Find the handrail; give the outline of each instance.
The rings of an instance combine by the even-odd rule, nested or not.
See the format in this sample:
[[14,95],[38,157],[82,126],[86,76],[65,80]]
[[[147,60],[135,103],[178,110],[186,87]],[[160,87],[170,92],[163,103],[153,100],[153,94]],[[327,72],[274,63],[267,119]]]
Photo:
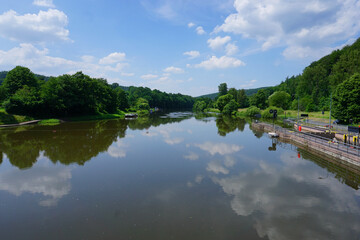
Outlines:
[[265,124],[271,127],[274,127],[276,131],[285,133],[289,135],[293,135],[301,137],[312,142],[317,143],[325,144],[332,148],[332,149],[336,149],[340,151],[348,153],[356,156],[360,156],[360,146],[350,144],[341,142],[333,143],[331,139],[312,134],[310,133],[300,132],[294,129],[293,131],[283,128],[279,126],[274,126],[270,124],[262,122],[260,123]]

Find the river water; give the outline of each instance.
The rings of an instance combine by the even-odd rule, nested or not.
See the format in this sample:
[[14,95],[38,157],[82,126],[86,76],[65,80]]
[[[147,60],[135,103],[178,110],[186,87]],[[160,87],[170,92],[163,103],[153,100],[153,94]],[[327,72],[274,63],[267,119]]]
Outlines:
[[5,129],[0,129],[0,239],[138,239],[155,240],[166,239],[300,239],[360,239],[360,176],[352,171],[315,156],[290,144],[279,142],[260,132],[253,131],[245,120],[236,120],[219,116],[197,115],[190,113],[171,113],[137,120],[114,120],[64,123],[56,126],[33,126]]

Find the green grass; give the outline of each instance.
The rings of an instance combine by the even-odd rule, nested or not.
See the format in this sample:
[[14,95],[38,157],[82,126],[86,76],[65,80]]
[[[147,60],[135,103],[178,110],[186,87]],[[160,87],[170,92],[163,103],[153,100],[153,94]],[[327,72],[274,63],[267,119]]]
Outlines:
[[37,123],[40,125],[45,125],[49,126],[56,125],[60,124],[60,120],[58,119],[43,119],[45,120],[41,120],[41,121]]
[[220,110],[215,108],[209,108],[204,110],[206,111],[204,112],[213,113],[220,113]]
[[14,124],[29,121],[33,120],[35,119],[27,116],[25,116],[9,114],[6,112],[4,108],[0,108],[0,125],[7,124]]

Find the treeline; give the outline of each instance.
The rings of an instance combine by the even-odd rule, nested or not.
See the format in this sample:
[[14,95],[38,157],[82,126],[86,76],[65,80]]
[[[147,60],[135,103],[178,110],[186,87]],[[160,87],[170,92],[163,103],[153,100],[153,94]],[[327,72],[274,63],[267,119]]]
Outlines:
[[150,107],[169,108],[191,108],[194,102],[192,97],[179,94],[170,94],[156,90],[140,87],[129,87],[127,92],[117,84],[108,84],[105,79],[92,78],[80,72],[70,75],[66,74],[61,76],[48,78],[43,76],[39,78],[26,67],[18,66],[6,73],[6,76],[2,82],[0,88],[0,102],[8,113],[36,117],[64,117],[73,116],[121,113],[121,111],[148,111]]
[[232,88],[228,89],[227,84],[223,83],[218,86],[219,92],[218,97],[214,99],[203,97],[197,98],[195,103],[193,107],[193,111],[197,112],[212,111],[215,109],[225,114],[230,115],[236,113],[238,108],[245,108],[249,106],[249,98],[246,94],[245,90],[241,89],[237,90],[238,89]]
[[221,112],[223,104],[220,99],[225,100],[226,105],[233,99],[232,106],[235,106],[234,101],[240,107],[252,106],[261,109],[265,109],[269,107],[278,107],[286,110],[289,109],[312,112],[313,111],[330,111],[330,103],[332,100],[332,116],[344,122],[360,121],[360,37],[353,45],[347,46],[340,50],[337,50],[306,67],[301,75],[289,77],[278,85],[273,87],[269,87],[260,89],[255,93],[247,98],[239,99],[235,93],[236,89],[231,89],[227,90],[226,84],[220,84],[218,98],[214,100],[208,99],[199,99],[199,103],[195,103],[194,108],[201,111],[204,107],[204,101],[207,107],[215,105]]

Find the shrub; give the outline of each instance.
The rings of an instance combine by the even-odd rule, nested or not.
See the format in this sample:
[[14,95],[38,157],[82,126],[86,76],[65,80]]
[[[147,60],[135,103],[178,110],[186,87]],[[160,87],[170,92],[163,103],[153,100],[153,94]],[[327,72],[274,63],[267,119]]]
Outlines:
[[257,114],[260,114],[261,112],[262,111],[258,108],[254,106],[249,107],[246,111],[246,116],[253,117]]

